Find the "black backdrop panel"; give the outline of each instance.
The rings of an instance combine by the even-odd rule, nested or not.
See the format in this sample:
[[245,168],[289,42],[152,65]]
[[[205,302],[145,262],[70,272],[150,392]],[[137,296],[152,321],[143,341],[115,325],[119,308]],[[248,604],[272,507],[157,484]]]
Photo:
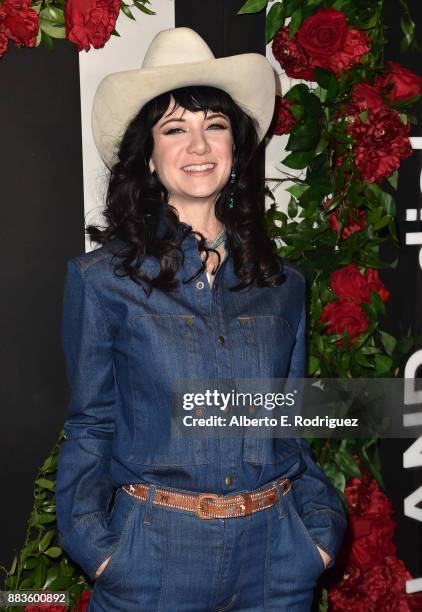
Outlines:
[[175,0],[175,27],[189,27],[197,31],[207,42],[216,57],[252,52],[265,54],[265,13],[237,16],[237,12],[244,3],[244,0],[215,0],[207,3],[196,0]]
[[[412,156],[402,162],[399,175],[398,189],[395,195],[397,210],[397,222],[400,245],[399,250],[391,245],[383,245],[381,252],[385,259],[391,261],[398,257],[398,265],[395,269],[383,271],[382,276],[385,283],[390,292],[390,298],[387,304],[387,315],[382,328],[399,338],[410,331],[417,340],[416,349],[422,348],[421,334],[422,330],[422,272],[418,263],[419,247],[406,245],[405,232],[422,231],[422,222],[406,222],[406,208],[422,208],[419,178],[422,166],[422,153],[417,149]],[[419,487],[422,481],[422,468],[403,469],[403,453],[415,439],[385,439],[380,442],[382,472],[387,494],[392,501],[395,512],[393,517],[397,524],[395,540],[398,555],[405,563],[412,575],[416,577],[422,575],[422,525],[404,515],[404,499]],[[420,74],[422,66],[420,53],[400,54],[400,44],[402,33],[399,26],[401,14],[400,4],[391,0],[387,3],[386,22],[390,26],[386,33],[388,41],[385,51],[385,59],[395,61]],[[419,0],[411,0],[409,4],[411,13],[417,24],[417,35],[421,41],[422,23],[422,7]],[[412,136],[422,136],[421,126],[422,118],[422,101],[412,112],[418,116],[419,125],[412,127]]]
[[27,521],[33,505],[33,484],[38,468],[52,449],[62,426],[67,402],[67,392],[60,340],[60,314],[66,260],[84,251],[83,232],[83,205],[78,57],[75,47],[59,41],[53,53],[44,48],[26,50],[11,48],[0,62],[1,95],[0,100],[0,130],[3,145],[0,150],[1,218],[0,235],[4,258],[1,270],[2,298],[0,302],[1,342],[0,362],[1,382],[0,452],[2,501],[1,505],[0,564],[7,566],[24,541]]

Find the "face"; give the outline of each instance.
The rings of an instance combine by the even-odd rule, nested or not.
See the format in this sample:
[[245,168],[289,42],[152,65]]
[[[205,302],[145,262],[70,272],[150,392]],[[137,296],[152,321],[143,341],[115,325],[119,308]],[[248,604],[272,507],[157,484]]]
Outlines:
[[220,113],[209,111],[206,117],[203,111],[193,113],[180,107],[171,114],[174,102],[172,99],[166,112],[153,128],[154,147],[150,162],[151,172],[155,170],[161,182],[167,190],[172,204],[180,204],[187,201],[203,200],[214,201],[229,179],[232,166],[233,140],[229,118]]

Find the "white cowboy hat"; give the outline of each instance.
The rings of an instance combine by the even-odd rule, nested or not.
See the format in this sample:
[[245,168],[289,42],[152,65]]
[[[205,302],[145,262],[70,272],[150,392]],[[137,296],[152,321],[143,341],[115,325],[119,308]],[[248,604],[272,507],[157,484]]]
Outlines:
[[192,29],[181,27],[162,31],[155,36],[148,49],[141,69],[118,72],[106,76],[100,83],[95,94],[92,111],[92,130],[95,143],[100,155],[107,167],[111,168],[116,159],[117,147],[130,121],[148,101],[167,91],[190,85],[204,85],[216,87],[225,91],[249,114],[257,120],[259,139],[263,139],[272,119],[275,99],[275,77],[271,64],[264,56],[254,53],[242,54],[216,59],[205,41]]

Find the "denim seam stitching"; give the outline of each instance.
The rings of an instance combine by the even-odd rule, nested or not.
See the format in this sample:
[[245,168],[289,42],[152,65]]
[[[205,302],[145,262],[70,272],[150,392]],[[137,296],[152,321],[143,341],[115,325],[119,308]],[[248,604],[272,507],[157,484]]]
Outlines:
[[243,577],[245,569],[245,563],[246,549],[248,540],[250,525],[250,521],[249,519],[247,528],[245,532],[245,541],[243,547],[242,554],[241,567],[241,571],[236,582],[235,589],[237,589],[228,603],[224,608],[218,609],[214,612],[225,612],[230,609],[237,599],[240,593],[242,582]]
[[96,250],[95,248],[94,250],[89,253],[93,255],[86,261],[79,261],[77,258],[77,262],[78,266],[83,273],[90,267],[94,264],[104,259],[110,255],[110,253],[108,252],[102,252],[95,255],[94,254]]
[[269,601],[271,589],[270,586],[271,555],[271,543],[272,527],[271,512],[267,512],[267,543],[265,559],[265,567],[264,590],[264,612],[267,612],[268,608],[267,605]]
[[[166,603],[167,595],[164,589],[165,578],[168,570],[168,519],[166,514],[164,513],[162,520],[164,520],[165,527],[164,531],[165,549],[163,557],[163,565],[161,573],[161,577],[160,592],[157,612],[161,612],[165,603]],[[166,597],[163,596],[166,595]]]

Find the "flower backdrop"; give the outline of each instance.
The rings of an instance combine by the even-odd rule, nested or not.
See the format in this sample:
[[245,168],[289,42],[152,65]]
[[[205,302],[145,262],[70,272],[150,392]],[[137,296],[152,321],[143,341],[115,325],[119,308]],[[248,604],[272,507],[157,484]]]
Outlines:
[[133,4],[129,5],[122,0],[2,0],[0,4],[0,58],[6,53],[10,40],[18,46],[29,47],[38,46],[41,42],[51,48],[53,44],[53,39],[67,39],[81,50],[89,51],[90,47],[99,48],[104,46],[112,34],[118,35],[115,29],[117,19],[121,10],[128,18],[135,19],[131,8],[136,8],[147,14],[155,14],[149,7],[150,0],[133,0]]
[[[379,254],[380,245],[387,240],[397,241],[394,197],[401,161],[412,154],[408,135],[414,119],[410,109],[422,93],[422,79],[397,62],[384,63],[385,29],[383,21],[384,0],[286,0],[269,3],[265,0],[247,0],[239,14],[268,10],[266,33],[279,66],[289,77],[305,81],[294,85],[283,97],[278,96],[271,130],[274,135],[288,134],[287,150],[278,177],[268,179],[268,195],[274,200],[267,212],[267,227],[281,254],[299,265],[309,282],[309,343],[307,375],[318,377],[390,377],[403,375],[403,366],[414,342],[410,336],[396,338],[382,330],[382,319],[390,296],[379,271],[396,265],[396,261],[384,261]],[[421,610],[422,596],[405,594],[405,580],[412,577],[397,556],[393,539],[395,528],[392,506],[384,492],[376,439],[346,439],[311,439],[314,455],[342,496],[350,517],[349,531],[335,566],[320,579],[320,611]],[[132,7],[152,14],[148,0],[134,0],[133,6],[114,0],[3,0],[0,4],[0,55],[6,52],[9,42],[29,47],[58,38],[66,38],[82,50],[102,47],[114,32],[120,10],[133,19]],[[5,585],[8,589],[28,588],[70,591],[73,610],[86,610],[92,586],[59,546],[55,521],[54,487],[60,438],[54,450],[41,467],[35,485],[35,504],[29,520],[26,542],[8,574]],[[403,50],[415,46],[414,25],[404,0],[400,0],[402,7]],[[286,182],[290,200],[286,214],[277,207],[274,197],[275,187]],[[29,612],[46,608],[26,606]]]

